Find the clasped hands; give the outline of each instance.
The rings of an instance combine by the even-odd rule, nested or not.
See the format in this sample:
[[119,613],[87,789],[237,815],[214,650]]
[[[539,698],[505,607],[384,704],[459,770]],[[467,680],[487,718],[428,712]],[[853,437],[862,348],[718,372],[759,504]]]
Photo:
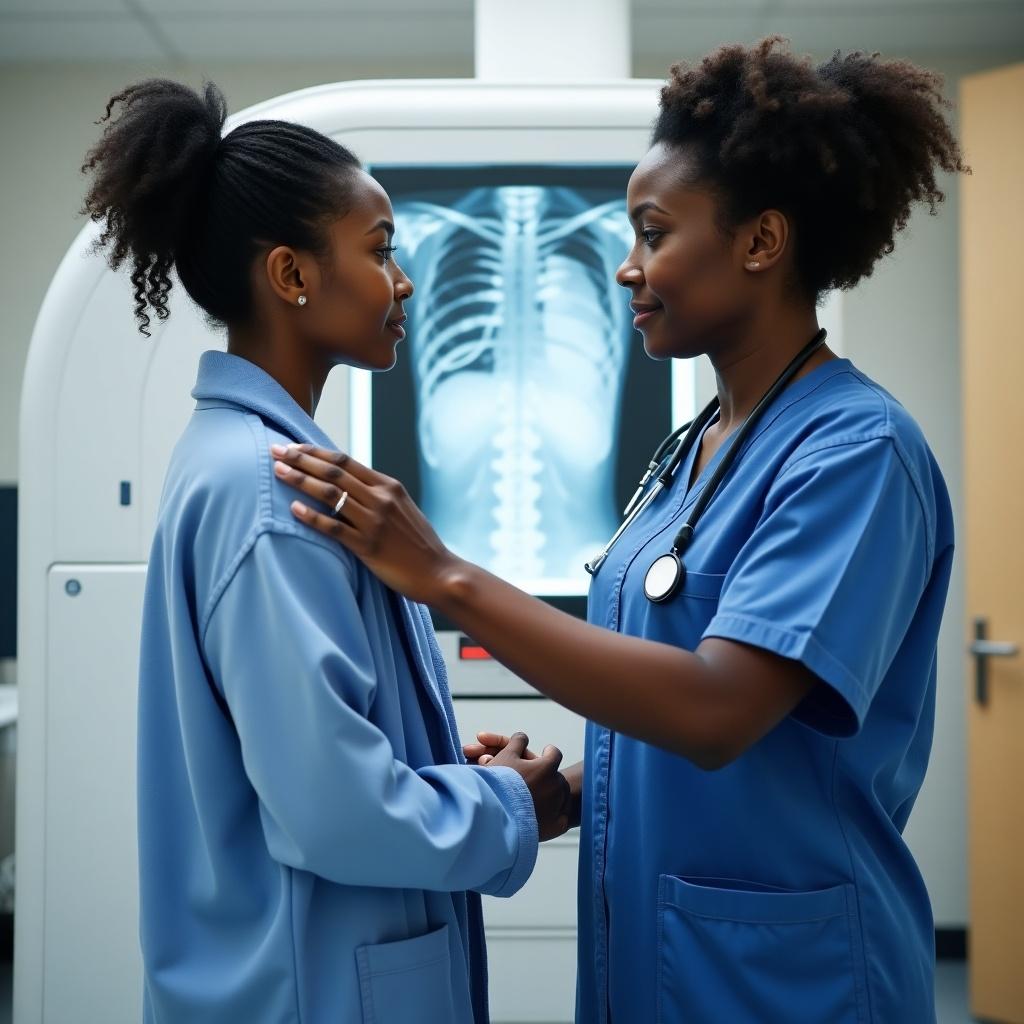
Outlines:
[[463,751],[469,763],[484,766],[505,766],[513,768],[522,776],[532,795],[538,822],[539,837],[541,842],[556,838],[580,824],[582,780],[582,762],[559,771],[563,753],[556,747],[549,745],[539,755],[528,749],[529,739],[525,733],[517,732],[510,736],[484,731],[477,733],[476,742],[464,744]]

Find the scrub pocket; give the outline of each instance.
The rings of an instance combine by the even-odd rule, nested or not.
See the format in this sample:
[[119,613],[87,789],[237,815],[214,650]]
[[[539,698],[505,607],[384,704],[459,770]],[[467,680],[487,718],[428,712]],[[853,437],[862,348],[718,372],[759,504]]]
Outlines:
[[364,1024],[407,1024],[414,1020],[419,1024],[450,1024],[457,1020],[452,993],[448,925],[420,937],[390,943],[363,946],[356,949]]
[[854,886],[847,884],[809,893],[780,890],[732,880],[692,879],[663,875],[659,879],[657,1024],[769,1024],[864,1024],[868,1019],[865,970]]
[[[645,598],[637,597],[642,603],[641,617],[645,636],[691,650],[696,648],[708,626],[718,610],[720,598],[726,576],[722,574],[701,573],[687,569],[681,589],[673,600],[657,604],[648,603]],[[648,554],[662,554],[671,546],[674,527],[663,540],[660,536],[639,554],[632,571],[646,572]]]

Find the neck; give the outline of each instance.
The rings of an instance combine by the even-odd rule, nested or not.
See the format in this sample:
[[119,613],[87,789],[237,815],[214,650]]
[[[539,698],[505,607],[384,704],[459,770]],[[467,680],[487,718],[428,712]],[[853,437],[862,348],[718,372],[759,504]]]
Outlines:
[[246,359],[275,379],[310,417],[314,416],[331,366],[295,339],[290,339],[285,343],[254,335],[242,330],[231,329],[228,335],[228,352]]
[[[747,324],[731,338],[716,346],[709,356],[715,371],[721,412],[717,426],[719,433],[728,434],[744,420],[788,365],[819,331],[815,309],[811,306],[783,316],[777,315]],[[798,379],[836,356],[823,345],[803,366],[794,379]]]

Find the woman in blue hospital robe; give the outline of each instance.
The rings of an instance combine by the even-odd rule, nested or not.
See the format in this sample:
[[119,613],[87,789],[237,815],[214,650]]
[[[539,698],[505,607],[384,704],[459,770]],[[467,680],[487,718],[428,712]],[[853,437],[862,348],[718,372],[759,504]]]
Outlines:
[[[578,1005],[579,1024],[923,1024],[934,1019],[932,917],[925,885],[902,834],[924,777],[932,739],[938,632],[952,564],[953,517],[942,475],[918,425],[889,392],[818,342],[817,298],[868,275],[917,198],[939,201],[932,171],[962,169],[934,76],[907,63],[856,53],[814,66],[770,39],[752,48],[724,47],[695,66],[678,65],[664,91],[652,148],[633,172],[626,195],[635,241],[619,270],[648,354],[659,359],[708,356],[717,374],[719,403],[663,492],[628,526],[592,579],[587,624],[565,615],[449,552],[398,484],[343,454],[317,448],[276,452],[278,477],[314,500],[294,505],[295,518],[336,539],[397,590],[430,604],[542,692],[589,719],[584,763],[570,769],[580,835]],[[703,495],[714,494],[683,552],[685,571],[678,593],[659,603],[645,596],[647,568],[667,553]],[[486,733],[466,753],[484,761],[509,743],[506,735]],[[348,499],[341,519],[322,514],[342,492]],[[732,466],[713,493],[709,482],[722,464]]]
[[537,825],[530,793],[515,771],[464,766],[442,661],[425,610],[391,593],[350,555],[293,519],[286,492],[271,486],[269,443],[329,440],[276,382],[247,360],[211,351],[202,357],[195,391],[196,410],[172,458],[147,579],[139,706],[139,808],[142,932],[153,1021],[481,1021],[486,1015],[483,935],[478,892],[507,897],[523,886],[536,860]]
[[464,762],[443,666],[426,610],[389,590],[350,554],[290,515],[288,494],[273,481],[268,446],[279,442],[331,443],[312,419],[328,373],[340,362],[381,371],[392,367],[413,285],[392,258],[393,214],[387,194],[342,146],[309,128],[278,121],[248,121],[222,137],[226,100],[212,83],[200,94],[175,82],[150,79],[111,98],[103,135],[86,160],[93,177],[85,208],[106,226],[100,238],[115,267],[130,257],[140,330],[167,316],[171,269],[206,316],[226,327],[228,351],[203,354],[193,395],[197,405],[168,465],[146,580],[138,700],[138,815],[144,1022],[153,1024],[487,1024],[488,1010],[480,893],[509,897],[523,885],[535,865],[538,841],[564,827],[568,789],[554,747],[533,760],[511,755],[495,770]]

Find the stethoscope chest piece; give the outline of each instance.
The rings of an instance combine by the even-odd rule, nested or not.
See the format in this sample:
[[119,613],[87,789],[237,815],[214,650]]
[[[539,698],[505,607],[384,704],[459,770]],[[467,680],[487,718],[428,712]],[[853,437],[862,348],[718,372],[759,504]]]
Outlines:
[[656,558],[649,567],[644,579],[644,589],[646,597],[653,603],[662,603],[673,597],[678,591],[685,579],[686,570],[681,560],[673,550]]

